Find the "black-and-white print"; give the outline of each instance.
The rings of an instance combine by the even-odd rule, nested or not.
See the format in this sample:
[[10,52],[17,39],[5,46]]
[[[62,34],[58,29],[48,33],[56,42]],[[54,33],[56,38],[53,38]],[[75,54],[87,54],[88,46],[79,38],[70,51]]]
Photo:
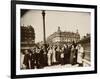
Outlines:
[[59,68],[78,67],[87,67],[91,66],[91,39],[90,25],[91,27],[90,18],[90,12],[85,12],[59,11],[40,10],[26,9],[22,9],[20,10],[21,14],[20,22],[21,34],[21,38],[20,42],[21,46],[20,53],[21,54],[20,58],[21,63],[20,68],[23,69],[46,69]]

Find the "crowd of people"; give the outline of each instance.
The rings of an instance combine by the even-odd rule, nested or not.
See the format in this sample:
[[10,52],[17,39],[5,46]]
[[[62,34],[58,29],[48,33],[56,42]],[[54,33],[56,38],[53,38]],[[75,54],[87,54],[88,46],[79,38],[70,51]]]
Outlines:
[[41,46],[35,45],[37,46],[32,47],[29,49],[27,49],[22,52],[21,53],[21,69],[33,69],[38,68],[36,69],[47,67],[45,66],[49,66],[61,64],[61,65],[70,64],[72,65],[79,64],[79,66],[83,66],[83,64],[82,60],[84,57],[84,50],[81,44],[63,44],[62,46],[56,45],[50,45],[46,47],[45,46]]

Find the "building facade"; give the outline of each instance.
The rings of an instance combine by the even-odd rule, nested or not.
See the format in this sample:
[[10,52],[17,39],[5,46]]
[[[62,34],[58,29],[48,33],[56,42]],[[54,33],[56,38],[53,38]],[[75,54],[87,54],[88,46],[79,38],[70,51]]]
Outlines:
[[21,26],[21,50],[30,49],[28,48],[34,46],[35,42],[35,33],[34,29],[31,25],[29,26]]
[[58,44],[62,45],[60,44],[72,43],[73,41],[78,42],[80,39],[80,34],[78,33],[78,29],[76,33],[72,32],[68,32],[64,31],[64,32],[60,30],[60,28],[59,26],[57,32],[55,32],[48,37],[47,39],[47,43],[50,44],[55,44],[60,45]]

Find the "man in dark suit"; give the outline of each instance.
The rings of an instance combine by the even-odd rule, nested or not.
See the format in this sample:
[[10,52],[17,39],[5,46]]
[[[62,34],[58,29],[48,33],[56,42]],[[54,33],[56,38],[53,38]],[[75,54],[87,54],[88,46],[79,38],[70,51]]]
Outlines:
[[31,55],[30,56],[31,65],[31,69],[34,69],[35,67],[35,51],[36,50],[32,49],[30,51]]
[[43,52],[44,54],[43,47],[41,45],[40,50],[40,61],[39,59],[40,64],[40,68],[43,68],[44,66],[44,59]]
[[29,51],[27,50],[25,50],[25,54],[23,62],[24,66],[25,64],[25,69],[29,69],[30,67],[30,58]]

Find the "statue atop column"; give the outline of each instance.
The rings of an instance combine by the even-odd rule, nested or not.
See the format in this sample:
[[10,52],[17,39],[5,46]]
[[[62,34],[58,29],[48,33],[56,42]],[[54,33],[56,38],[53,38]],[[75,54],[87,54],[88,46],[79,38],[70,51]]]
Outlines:
[[58,32],[61,32],[60,27],[59,25],[58,28]]

